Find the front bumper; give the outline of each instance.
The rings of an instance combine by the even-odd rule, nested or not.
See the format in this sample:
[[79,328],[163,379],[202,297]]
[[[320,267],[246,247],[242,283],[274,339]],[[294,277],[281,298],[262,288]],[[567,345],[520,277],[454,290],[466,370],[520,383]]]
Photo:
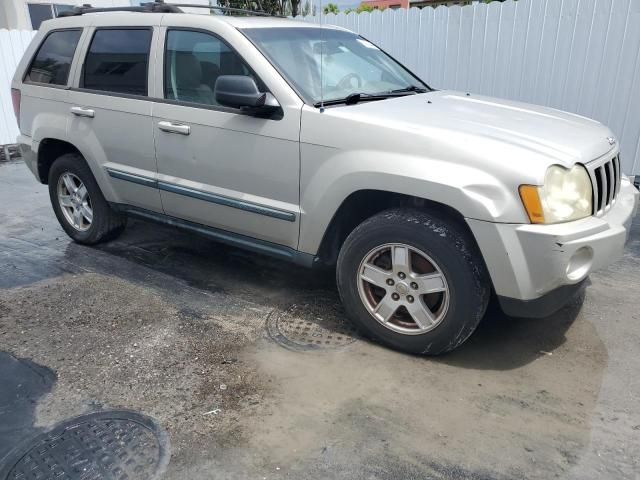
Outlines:
[[[523,307],[518,316],[544,316],[563,305],[562,298],[569,299],[576,288],[560,288],[580,284],[591,272],[615,262],[622,257],[632,221],[638,207],[639,193],[625,177],[614,206],[602,217],[590,217],[576,221],[551,225],[515,224],[504,224],[466,219],[477,241],[492,279],[495,291],[504,306],[511,305],[508,313],[516,314],[512,311],[518,304]],[[541,313],[535,313],[535,304],[542,304]],[[552,299],[551,303],[543,301]]]

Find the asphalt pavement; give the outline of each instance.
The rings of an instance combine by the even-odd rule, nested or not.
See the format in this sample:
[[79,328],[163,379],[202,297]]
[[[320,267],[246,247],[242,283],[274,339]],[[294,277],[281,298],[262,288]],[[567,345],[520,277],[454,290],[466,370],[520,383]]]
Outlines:
[[459,480],[546,479],[639,479],[640,470],[640,217],[635,220],[627,254],[616,264],[592,275],[585,293],[556,315],[538,320],[511,318],[492,307],[472,338],[457,351],[439,358],[414,357],[391,351],[361,338],[343,317],[331,271],[311,271],[153,224],[131,221],[122,237],[111,243],[89,248],[72,243],[59,226],[50,207],[48,192],[20,162],[0,163],[0,460],[0,474],[22,446],[81,415],[128,411],[141,415],[163,435],[152,454],[166,457],[159,470],[166,479],[454,479]]

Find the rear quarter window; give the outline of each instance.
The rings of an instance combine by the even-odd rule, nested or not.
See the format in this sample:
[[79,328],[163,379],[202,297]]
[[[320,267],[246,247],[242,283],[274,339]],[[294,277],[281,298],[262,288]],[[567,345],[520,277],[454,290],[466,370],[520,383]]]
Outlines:
[[87,89],[146,96],[147,92],[147,85],[149,53],[152,35],[152,29],[146,28],[142,29],[108,29],[96,30],[85,59],[81,86]]
[[81,29],[75,30],[55,31],[46,36],[38,50],[31,64],[25,77],[25,82],[34,82],[55,85],[67,85],[72,60],[81,34]]

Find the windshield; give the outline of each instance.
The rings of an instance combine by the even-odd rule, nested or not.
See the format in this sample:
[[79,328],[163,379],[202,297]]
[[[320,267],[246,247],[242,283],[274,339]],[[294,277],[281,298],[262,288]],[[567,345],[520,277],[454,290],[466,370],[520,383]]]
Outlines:
[[[326,102],[342,99],[354,94],[367,95],[377,95],[399,90],[427,90],[427,86],[400,64],[373,44],[353,33],[329,28],[302,27],[290,28],[264,28],[242,29],[244,33],[281,73],[295,90],[309,103],[316,104],[322,100]],[[324,56],[321,85],[321,57]]]

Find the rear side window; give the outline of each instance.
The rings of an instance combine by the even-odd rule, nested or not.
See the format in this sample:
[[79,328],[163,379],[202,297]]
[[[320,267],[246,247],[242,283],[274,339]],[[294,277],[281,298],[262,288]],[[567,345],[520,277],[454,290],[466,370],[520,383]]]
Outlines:
[[148,92],[147,87],[149,53],[152,34],[151,29],[104,29],[96,31],[87,54],[83,72],[82,87],[87,89],[146,96]]
[[35,82],[56,85],[66,85],[68,80],[71,65],[74,54],[81,34],[81,30],[66,30],[64,31],[54,31],[47,36],[38,51],[31,65],[25,78],[25,82]]

